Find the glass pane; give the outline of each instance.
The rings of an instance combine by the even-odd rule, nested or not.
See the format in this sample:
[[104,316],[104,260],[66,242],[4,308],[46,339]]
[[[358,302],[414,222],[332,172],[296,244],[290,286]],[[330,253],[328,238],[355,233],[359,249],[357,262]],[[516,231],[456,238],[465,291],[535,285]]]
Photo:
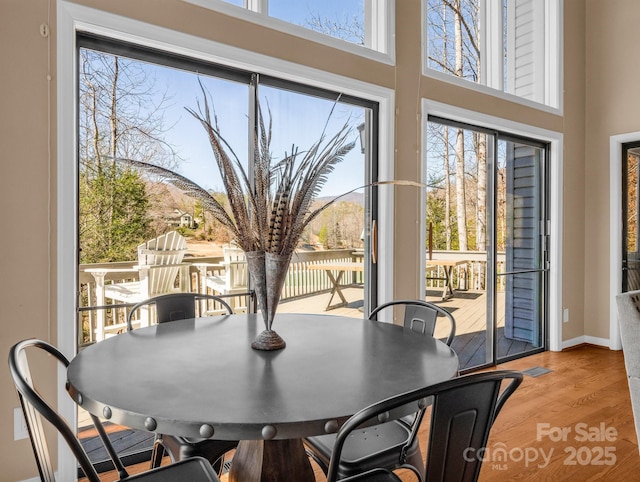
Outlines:
[[343,40],[360,45],[365,45],[365,0],[309,0],[302,2],[295,0],[268,0],[268,12],[269,16]]
[[[460,369],[464,370],[497,361],[504,357],[520,354],[543,346],[545,260],[543,249],[543,190],[542,167],[545,153],[543,149],[526,144],[498,140],[496,153],[493,136],[472,130],[430,122],[428,134],[427,170],[426,299],[451,311],[457,322],[456,336],[452,346],[460,356]],[[493,344],[496,348],[497,360],[493,360]],[[488,206],[495,206],[495,212]]]
[[480,49],[479,26],[479,0],[459,0],[452,2],[445,0],[427,0],[427,13],[428,68],[475,82],[480,82]]
[[491,361],[486,336],[488,323],[487,310],[488,296],[487,285],[487,143],[493,138],[477,132],[429,122],[428,127],[427,164],[426,275],[426,300],[436,303],[453,313],[457,324],[456,337],[452,345],[460,357],[460,370],[486,364]]
[[541,166],[544,159],[544,151],[540,148],[521,143],[509,142],[501,140],[498,147],[497,168],[497,217],[496,221],[497,241],[497,298],[498,358],[520,354],[542,346],[543,300],[544,254],[542,250],[543,237],[542,228],[542,173]]
[[[364,304],[364,267],[363,263],[365,216],[365,189],[361,188],[366,184],[365,159],[361,148],[358,126],[364,122],[365,109],[307,95],[270,87],[260,86],[260,106],[270,108],[273,125],[272,152],[276,161],[297,149],[300,161],[313,145],[324,136],[322,145],[326,146],[332,138],[346,127],[348,141],[353,143],[353,147],[328,175],[312,209],[318,208],[346,193],[354,191],[332,203],[313,220],[303,234],[298,252],[294,256],[278,312],[325,312],[328,308],[332,313],[361,317]],[[320,268],[321,264],[332,265],[333,269]]]
[[497,169],[497,245],[499,262],[497,269],[497,273],[537,269],[542,269],[541,236],[541,163],[544,153],[541,149],[524,144],[500,141],[498,149]]
[[[79,76],[79,232],[81,284],[81,306],[88,307],[122,303],[130,300],[104,296],[104,290],[94,287],[137,281],[137,274],[132,274],[132,267],[139,262],[138,246],[171,231],[178,231],[188,242],[185,257],[205,261],[215,261],[232,238],[203,206],[203,202],[146,170],[131,170],[127,162],[114,161],[115,158],[147,163],[176,173],[196,184],[225,204],[224,188],[207,133],[201,124],[187,109],[197,113],[203,105],[203,89],[207,94],[217,127],[247,170],[249,89],[247,85],[87,49],[80,49],[81,66]],[[126,309],[97,309],[82,312],[80,344],[99,341],[126,328]],[[122,267],[123,271],[101,279],[91,274],[90,268],[109,268]],[[201,289],[198,278],[183,281],[195,290]]]
[[559,77],[550,61],[560,49],[556,34],[551,27],[558,14],[559,2],[491,0],[427,0],[426,5],[427,67],[431,70],[477,83],[536,102],[557,107],[556,91]]

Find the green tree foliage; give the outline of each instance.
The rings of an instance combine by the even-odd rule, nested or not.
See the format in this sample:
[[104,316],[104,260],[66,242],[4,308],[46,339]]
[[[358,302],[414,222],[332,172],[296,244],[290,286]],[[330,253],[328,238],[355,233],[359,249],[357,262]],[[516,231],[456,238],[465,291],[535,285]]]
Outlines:
[[[432,250],[447,250],[445,220],[445,200],[443,196],[435,193],[430,193],[427,197],[426,222],[427,230],[431,222],[432,230]],[[451,237],[452,249],[457,250],[459,245],[458,240],[458,233],[455,225],[453,225],[451,231]],[[428,251],[428,232],[425,242]],[[452,214],[455,216],[455,210]]]
[[137,259],[137,246],[140,242],[153,236],[147,211],[149,201],[144,182],[137,173],[112,167],[103,169],[94,176],[90,176],[87,171],[81,172],[79,181],[80,197],[79,208],[81,263],[111,262]]
[[318,237],[318,241],[325,249],[328,248],[328,240],[329,236],[328,229],[326,225],[322,225],[319,231]]
[[[154,79],[144,63],[102,52],[80,48],[79,83],[79,227],[81,252],[80,263],[125,261],[138,259],[136,249],[139,244],[159,234],[152,229],[149,212],[151,196],[140,174],[116,165],[113,159],[119,157],[133,157],[170,165],[178,159],[173,147],[163,141],[164,125],[164,107],[167,97],[159,95],[154,87]],[[159,226],[167,226],[160,219]]]

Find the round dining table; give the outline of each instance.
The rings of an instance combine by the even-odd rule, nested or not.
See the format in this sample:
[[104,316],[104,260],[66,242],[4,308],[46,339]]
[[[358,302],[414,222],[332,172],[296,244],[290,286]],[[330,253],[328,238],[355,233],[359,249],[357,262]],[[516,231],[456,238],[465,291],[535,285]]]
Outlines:
[[275,351],[252,350],[251,343],[264,328],[261,314],[236,314],[174,321],[123,333],[85,348],[72,360],[67,370],[68,390],[73,399],[87,411],[117,424],[148,431],[179,436],[240,441],[232,462],[229,477],[230,482],[277,481],[305,482],[316,480],[302,443],[304,437],[336,432],[344,421],[359,410],[377,401],[453,377],[458,371],[458,358],[454,351],[441,341],[404,330],[402,326],[354,318],[316,314],[276,314],[274,328],[286,342],[286,348]]

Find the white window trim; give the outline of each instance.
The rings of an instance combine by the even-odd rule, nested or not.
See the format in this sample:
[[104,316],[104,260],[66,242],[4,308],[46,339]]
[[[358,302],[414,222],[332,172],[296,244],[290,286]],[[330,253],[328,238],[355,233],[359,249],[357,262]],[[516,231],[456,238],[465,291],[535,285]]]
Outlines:
[[247,7],[240,7],[221,0],[183,0],[184,2],[215,11],[250,22],[338,49],[376,61],[390,65],[395,65],[395,0],[366,0],[366,12],[371,12],[371,18],[365,18],[365,30],[369,46],[362,46],[311,30],[267,15],[266,0],[246,0]]
[[[563,350],[562,331],[562,263],[563,213],[562,209],[563,201],[563,166],[563,134],[558,132],[530,126],[525,124],[456,107],[441,103],[423,99],[422,106],[422,127],[423,137],[422,144],[423,148],[422,157],[422,182],[427,183],[426,164],[427,166],[426,137],[428,116],[432,115],[465,123],[494,129],[526,137],[538,139],[551,144],[549,165],[550,171],[550,241],[549,302],[549,349],[554,352]],[[426,246],[426,217],[424,211],[420,216],[421,221],[420,234],[421,232],[420,246]],[[420,263],[426,264],[426,255],[422,249]],[[421,279],[421,290],[425,290],[424,279]],[[425,201],[420,204],[425,207]]]
[[[327,89],[336,90],[378,102],[379,108],[379,159],[394,160],[394,92],[390,89],[283,61],[160,27],[155,26],[62,0],[58,3],[57,18],[58,37],[57,42],[57,264],[57,310],[58,344],[61,351],[69,356],[75,354],[77,341],[76,287],[77,222],[76,213],[77,199],[75,183],[77,178],[76,125],[76,79],[75,74],[76,31],[82,30],[202,59],[256,71]],[[393,291],[392,281],[393,265],[393,190],[391,186],[379,186],[379,253],[383,253],[378,264],[378,295],[381,300],[391,299]],[[76,480],[76,462],[63,440],[59,438],[58,472],[61,480]],[[58,374],[58,406],[63,415],[76,427],[75,405],[63,388],[66,375],[61,369]],[[393,180],[393,161],[379,164],[379,180]]]
[[610,241],[610,268],[610,303],[609,310],[610,314],[609,327],[609,349],[614,350],[622,350],[622,345],[615,297],[622,292],[622,260],[623,252],[621,195],[622,191],[622,144],[640,140],[640,132],[633,132],[610,137],[610,233],[609,237]]
[[504,69],[503,46],[503,28],[502,7],[501,3],[493,2],[481,2],[479,19],[481,32],[489,32],[490,35],[481,35],[481,51],[490,53],[481,57],[481,84],[499,91],[504,91],[504,82],[503,75]]
[[428,44],[426,19],[427,5],[427,0],[423,0],[422,5],[422,72],[424,76],[455,85],[460,87],[492,96],[539,110],[558,115],[563,115],[563,101],[562,88],[564,75],[563,70],[564,46],[563,27],[563,6],[564,0],[544,0],[547,7],[546,11],[551,13],[550,6],[557,1],[558,5],[557,12],[554,8],[554,14],[547,15],[545,27],[557,38],[558,49],[552,49],[550,45],[545,44],[545,70],[548,74],[545,78],[545,101],[549,104],[544,104],[520,97],[488,86],[434,70],[428,67]]

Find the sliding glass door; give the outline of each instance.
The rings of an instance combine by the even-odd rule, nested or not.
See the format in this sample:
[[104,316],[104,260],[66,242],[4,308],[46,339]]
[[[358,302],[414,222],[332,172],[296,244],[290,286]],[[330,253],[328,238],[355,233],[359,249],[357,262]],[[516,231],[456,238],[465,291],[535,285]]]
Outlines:
[[545,339],[548,260],[548,225],[546,179],[547,147],[542,143],[475,126],[430,117],[428,125],[426,224],[426,299],[439,304],[453,313],[458,325],[454,347],[459,356],[462,370],[490,365],[544,349]]

